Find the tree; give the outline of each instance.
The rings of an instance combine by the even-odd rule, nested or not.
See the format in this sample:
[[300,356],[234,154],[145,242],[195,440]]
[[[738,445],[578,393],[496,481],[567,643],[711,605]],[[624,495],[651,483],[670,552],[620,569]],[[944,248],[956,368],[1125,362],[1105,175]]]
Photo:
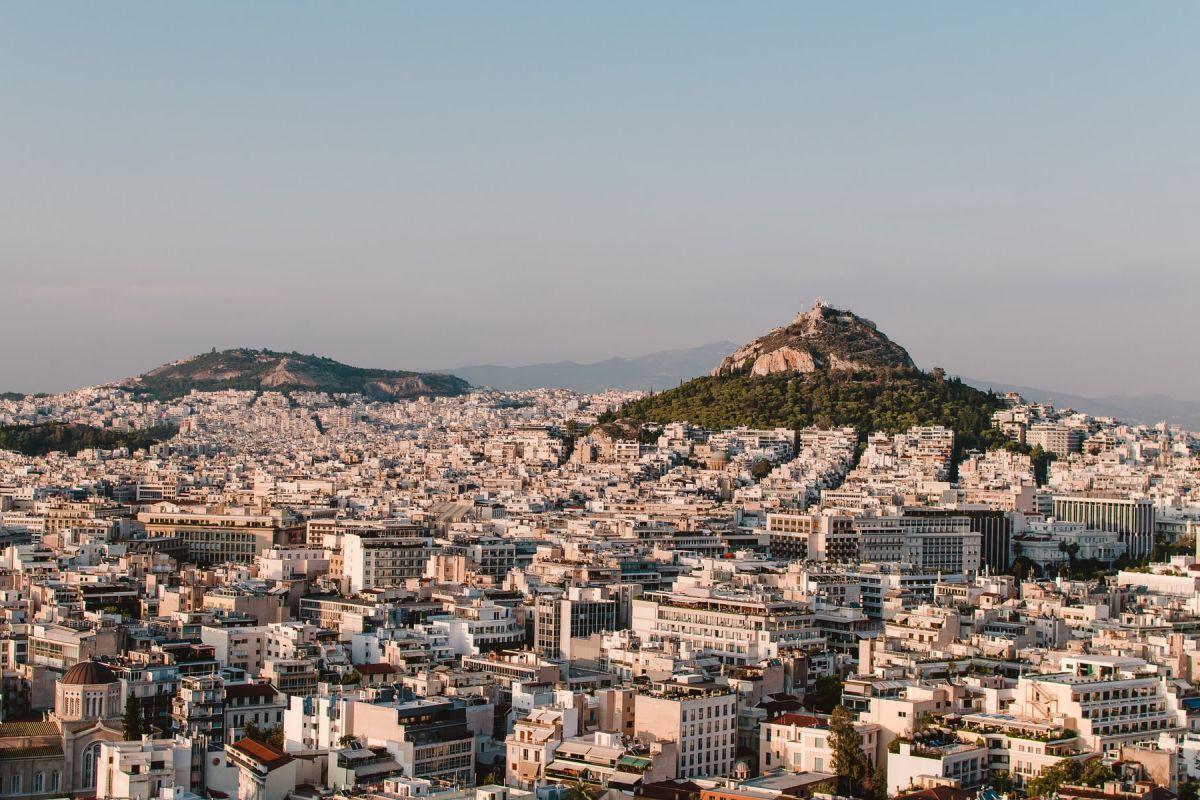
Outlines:
[[836,675],[826,675],[816,679],[813,691],[806,695],[805,702],[810,709],[821,713],[831,713],[840,703],[842,692],[842,679]]
[[277,726],[261,727],[253,722],[248,722],[245,727],[243,735],[247,738],[281,749],[283,746],[283,732],[281,726]]
[[593,800],[596,793],[592,786],[582,780],[577,778],[566,785],[566,789],[564,793],[566,800]]
[[144,729],[140,706],[136,697],[131,692],[126,701],[122,726],[124,741],[137,741],[141,739]]
[[1010,773],[1005,770],[995,770],[991,773],[990,784],[994,791],[1002,795],[1007,794],[1015,788],[1014,782]]
[[1083,774],[1084,768],[1079,762],[1069,759],[1064,759],[1053,765],[1044,769],[1034,778],[1027,783],[1026,794],[1031,797],[1042,796],[1047,796],[1057,792],[1062,785],[1067,784],[1077,783]]
[[869,796],[868,788],[865,784],[870,766],[867,756],[863,750],[861,736],[855,728],[851,712],[844,706],[839,705],[833,712],[829,725],[829,746],[832,752],[831,766],[834,773],[838,775],[842,790],[856,797],[865,798]]
[[887,781],[886,760],[882,763],[877,765],[871,775],[870,782],[870,791],[868,796],[873,800],[888,800],[888,790]]
[[1116,776],[1112,768],[1100,759],[1096,758],[1089,761],[1085,764],[1079,779],[1081,783],[1094,787],[1102,786],[1106,782],[1114,780]]
[[342,748],[353,748],[357,747],[358,743],[357,737],[352,734],[345,734],[338,739],[338,745]]

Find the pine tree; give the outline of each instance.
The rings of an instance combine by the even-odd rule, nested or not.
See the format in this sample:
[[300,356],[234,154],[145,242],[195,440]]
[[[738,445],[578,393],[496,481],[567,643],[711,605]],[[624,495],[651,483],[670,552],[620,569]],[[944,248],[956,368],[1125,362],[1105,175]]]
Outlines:
[[869,797],[873,800],[888,800],[887,779],[886,764],[879,764],[875,768],[871,775]]
[[856,797],[863,797],[870,763],[863,749],[861,735],[854,729],[854,721],[850,711],[844,706],[838,706],[833,712],[829,725],[829,745],[833,754],[831,767],[834,773],[838,775],[842,785],[841,790]]
[[123,736],[125,741],[135,741],[140,740],[144,732],[141,711],[136,697],[131,692],[126,701],[123,720]]

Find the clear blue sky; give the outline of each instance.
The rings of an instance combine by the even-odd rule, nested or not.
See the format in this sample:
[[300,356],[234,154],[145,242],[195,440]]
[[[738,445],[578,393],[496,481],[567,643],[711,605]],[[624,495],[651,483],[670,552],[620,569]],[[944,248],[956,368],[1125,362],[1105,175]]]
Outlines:
[[607,357],[751,336],[784,321],[818,296],[874,319],[923,365],[988,379],[1083,393],[1161,392],[1200,400],[1195,350],[1200,338],[1200,5],[1194,2],[814,3],[233,2],[53,3],[32,1],[0,7],[0,389],[53,390],[125,376],[212,347],[249,346],[318,352],[361,365],[409,368]]

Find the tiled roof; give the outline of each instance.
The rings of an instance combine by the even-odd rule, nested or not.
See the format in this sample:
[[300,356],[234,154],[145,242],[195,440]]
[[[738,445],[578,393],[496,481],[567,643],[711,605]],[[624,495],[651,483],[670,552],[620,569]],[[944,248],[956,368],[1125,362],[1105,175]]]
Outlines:
[[246,737],[231,745],[234,749],[260,763],[269,771],[285,765],[293,761],[293,757],[271,746]]
[[7,748],[0,745],[0,761],[14,760],[32,758],[49,758],[63,755],[63,750],[60,744],[49,744],[45,745]]
[[40,720],[17,720],[0,723],[0,739],[11,737],[51,736],[60,734],[60,729],[54,721]]

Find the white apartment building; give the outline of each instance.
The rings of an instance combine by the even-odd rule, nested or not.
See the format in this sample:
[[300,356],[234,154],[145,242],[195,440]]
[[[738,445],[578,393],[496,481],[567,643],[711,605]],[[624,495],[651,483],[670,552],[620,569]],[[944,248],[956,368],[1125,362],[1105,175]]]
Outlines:
[[764,659],[778,657],[782,650],[824,648],[823,638],[814,627],[812,614],[805,607],[764,591],[717,590],[701,587],[686,587],[676,591],[649,592],[633,601],[631,629],[645,643],[673,641],[695,654],[711,655],[728,664],[753,665]]
[[980,786],[990,774],[988,752],[985,746],[962,742],[949,734],[945,739],[930,737],[916,741],[899,741],[894,752],[889,751],[887,759],[887,784],[889,797],[909,789],[925,785],[930,781],[946,784],[969,790]]
[[905,563],[921,569],[959,573],[971,573],[981,569],[982,533],[971,531],[970,517],[949,515],[897,516],[859,517],[854,519],[853,526],[860,538],[860,560],[879,563]]
[[1083,743],[1092,750],[1104,753],[1118,750],[1121,745],[1157,740],[1160,734],[1178,729],[1176,717],[1162,677],[1142,659],[1116,656],[1088,655],[1084,656],[1065,656],[1061,659],[1062,673],[1023,676],[1018,682],[1012,713],[1052,722],[1062,727],[1077,730]]
[[363,530],[346,533],[343,538],[343,573],[348,580],[350,591],[356,593],[371,589],[381,589],[401,585],[408,579],[421,577],[433,548],[433,540],[421,526],[412,525],[402,528],[391,528],[387,530]]
[[678,747],[677,778],[727,775],[732,770],[737,741],[737,695],[726,687],[704,682],[700,676],[680,676],[676,681],[660,685],[651,693],[640,693],[635,697],[634,714],[635,737],[647,742],[674,741]]
[[191,790],[192,742],[187,737],[177,736],[172,739],[125,741],[101,741],[96,766],[97,772],[95,794],[96,800],[155,800],[167,796],[167,791],[173,788],[184,791]]
[[485,652],[518,646],[524,642],[524,631],[518,624],[511,608],[488,601],[476,599],[468,602],[455,604],[449,614],[428,617],[428,627],[445,635],[450,649],[457,656],[477,656]]
[[[832,773],[833,751],[829,743],[828,719],[806,714],[786,714],[762,722],[759,729],[759,771],[762,775],[773,769],[782,769],[793,772],[809,772]],[[878,762],[881,727],[876,723],[860,722],[854,726],[862,739],[862,748],[873,770]]]

